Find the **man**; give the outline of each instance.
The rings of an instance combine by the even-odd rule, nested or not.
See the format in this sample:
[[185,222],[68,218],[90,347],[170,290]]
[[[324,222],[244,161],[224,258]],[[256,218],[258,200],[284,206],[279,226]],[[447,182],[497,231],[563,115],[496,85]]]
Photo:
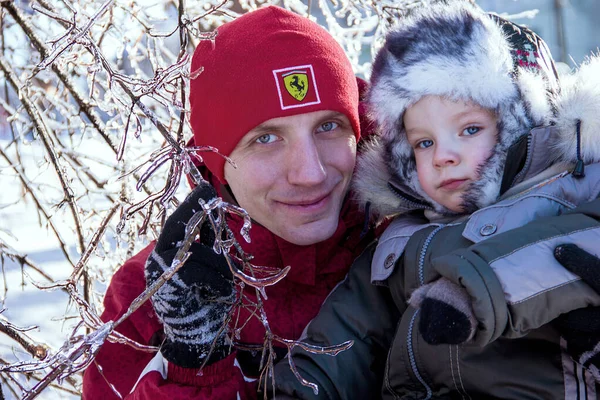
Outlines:
[[[145,276],[150,284],[170,265],[187,222],[202,200],[207,201],[217,194],[247,210],[254,222],[249,243],[238,237],[244,251],[253,256],[252,264],[279,268],[292,267],[285,279],[265,290],[269,298],[263,304],[273,334],[296,340],[330,291],[345,275],[351,264],[371,238],[360,236],[364,217],[349,200],[348,189],[355,162],[357,140],[360,136],[358,87],[349,62],[342,49],[326,31],[311,21],[277,7],[268,7],[247,14],[220,27],[215,42],[202,42],[195,51],[191,70],[203,72],[190,83],[191,122],[196,146],[211,145],[235,161],[235,167],[216,154],[203,153],[202,173],[217,190],[201,184],[168,219],[159,239],[127,262],[117,271],[105,296],[103,320],[114,320],[123,314],[133,299],[146,288]],[[244,377],[257,376],[265,328],[246,306],[234,311],[243,327],[235,341],[239,350],[231,354],[227,339],[220,329],[237,295],[225,259],[212,251],[213,236],[208,233],[191,247],[192,256],[173,279],[166,284],[117,330],[139,343],[162,346],[157,355],[106,342],[84,377],[84,399],[117,399],[109,383],[124,397],[138,399],[156,397],[207,399],[243,398],[255,394],[256,383]],[[231,217],[227,223],[237,235],[242,225],[241,218]],[[256,300],[254,290],[243,290],[244,299]],[[199,375],[199,368],[210,353],[210,359]],[[277,349],[278,356],[285,354],[285,349]]]

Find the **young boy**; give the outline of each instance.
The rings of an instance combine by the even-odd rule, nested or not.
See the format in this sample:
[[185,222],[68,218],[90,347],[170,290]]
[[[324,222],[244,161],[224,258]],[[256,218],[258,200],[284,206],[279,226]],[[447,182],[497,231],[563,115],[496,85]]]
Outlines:
[[[556,261],[552,252],[559,244],[574,243],[593,253],[600,239],[600,158],[595,105],[600,99],[600,59],[593,59],[558,90],[557,79],[544,43],[532,32],[491,15],[466,2],[456,1],[416,11],[391,32],[374,63],[369,98],[370,108],[381,134],[358,159],[355,187],[362,203],[371,203],[371,210],[380,217],[396,216],[375,246],[366,250],[354,264],[347,279],[329,296],[316,319],[308,326],[305,341],[321,346],[353,339],[353,348],[332,358],[293,352],[291,356],[300,374],[318,385],[323,399],[371,398],[381,390],[384,398],[570,399],[596,396],[594,377],[566,354],[558,332],[547,323],[572,310],[600,303],[600,296]],[[280,392],[311,399],[315,396],[296,382],[286,366],[278,366],[276,381]]]

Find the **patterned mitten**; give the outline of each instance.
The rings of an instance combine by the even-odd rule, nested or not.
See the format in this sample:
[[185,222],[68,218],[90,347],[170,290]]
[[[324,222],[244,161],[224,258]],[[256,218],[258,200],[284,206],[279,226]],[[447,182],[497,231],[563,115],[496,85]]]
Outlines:
[[[188,368],[197,368],[202,365],[214,343],[208,364],[226,358],[230,351],[230,347],[227,343],[227,329],[222,329],[235,299],[235,293],[232,275],[224,256],[213,251],[215,236],[209,224],[205,223],[201,228],[200,243],[193,243],[189,250],[191,254],[186,262],[171,279],[161,286],[159,290],[152,296],[152,303],[155,311],[164,326],[165,340],[160,350],[165,359],[177,365]],[[201,198],[206,202],[217,196],[214,188],[206,183],[197,187],[193,191],[168,219],[146,264],[145,271],[147,285],[153,284],[171,264],[185,236],[186,225],[195,212],[201,209],[199,202]]]
[[[567,353],[578,363],[590,371],[596,380],[600,383],[600,307],[588,307],[586,308],[578,309],[562,315],[554,321],[554,325],[566,341],[567,345]],[[600,294],[600,259],[593,255],[572,244],[566,244],[555,247],[554,257],[566,268],[577,275],[593,289]]]
[[444,344],[461,344],[470,340],[474,335],[477,322],[471,304],[471,300],[465,289],[445,278],[441,278],[436,281],[420,287],[411,296],[409,303],[416,308],[420,308],[419,331],[426,342],[433,345]]

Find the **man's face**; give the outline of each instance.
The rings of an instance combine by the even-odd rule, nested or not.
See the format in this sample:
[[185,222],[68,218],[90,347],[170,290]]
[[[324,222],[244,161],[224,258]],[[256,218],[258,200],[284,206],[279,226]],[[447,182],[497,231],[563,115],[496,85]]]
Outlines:
[[493,112],[482,108],[472,103],[456,102],[437,96],[426,96],[407,109],[403,120],[408,140],[414,151],[419,182],[425,193],[438,203],[455,212],[462,212],[463,196],[471,184],[479,179],[479,167],[489,158],[498,139],[497,119]]
[[237,167],[225,163],[225,177],[239,205],[245,209],[254,220],[285,240],[298,245],[309,245],[326,240],[332,236],[338,225],[341,206],[348,189],[355,163],[356,153],[356,139],[351,125],[346,115],[332,111],[318,111],[293,116],[270,119],[248,132],[240,141],[230,155]]

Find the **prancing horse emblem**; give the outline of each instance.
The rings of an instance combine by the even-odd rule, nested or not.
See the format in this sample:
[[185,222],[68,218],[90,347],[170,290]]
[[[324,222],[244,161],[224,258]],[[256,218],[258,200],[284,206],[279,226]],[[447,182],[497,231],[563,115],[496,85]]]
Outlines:
[[282,75],[284,82],[285,87],[288,93],[298,101],[302,101],[306,96],[308,92],[309,85],[308,84],[308,77],[305,71],[292,71],[288,73],[283,75]]

